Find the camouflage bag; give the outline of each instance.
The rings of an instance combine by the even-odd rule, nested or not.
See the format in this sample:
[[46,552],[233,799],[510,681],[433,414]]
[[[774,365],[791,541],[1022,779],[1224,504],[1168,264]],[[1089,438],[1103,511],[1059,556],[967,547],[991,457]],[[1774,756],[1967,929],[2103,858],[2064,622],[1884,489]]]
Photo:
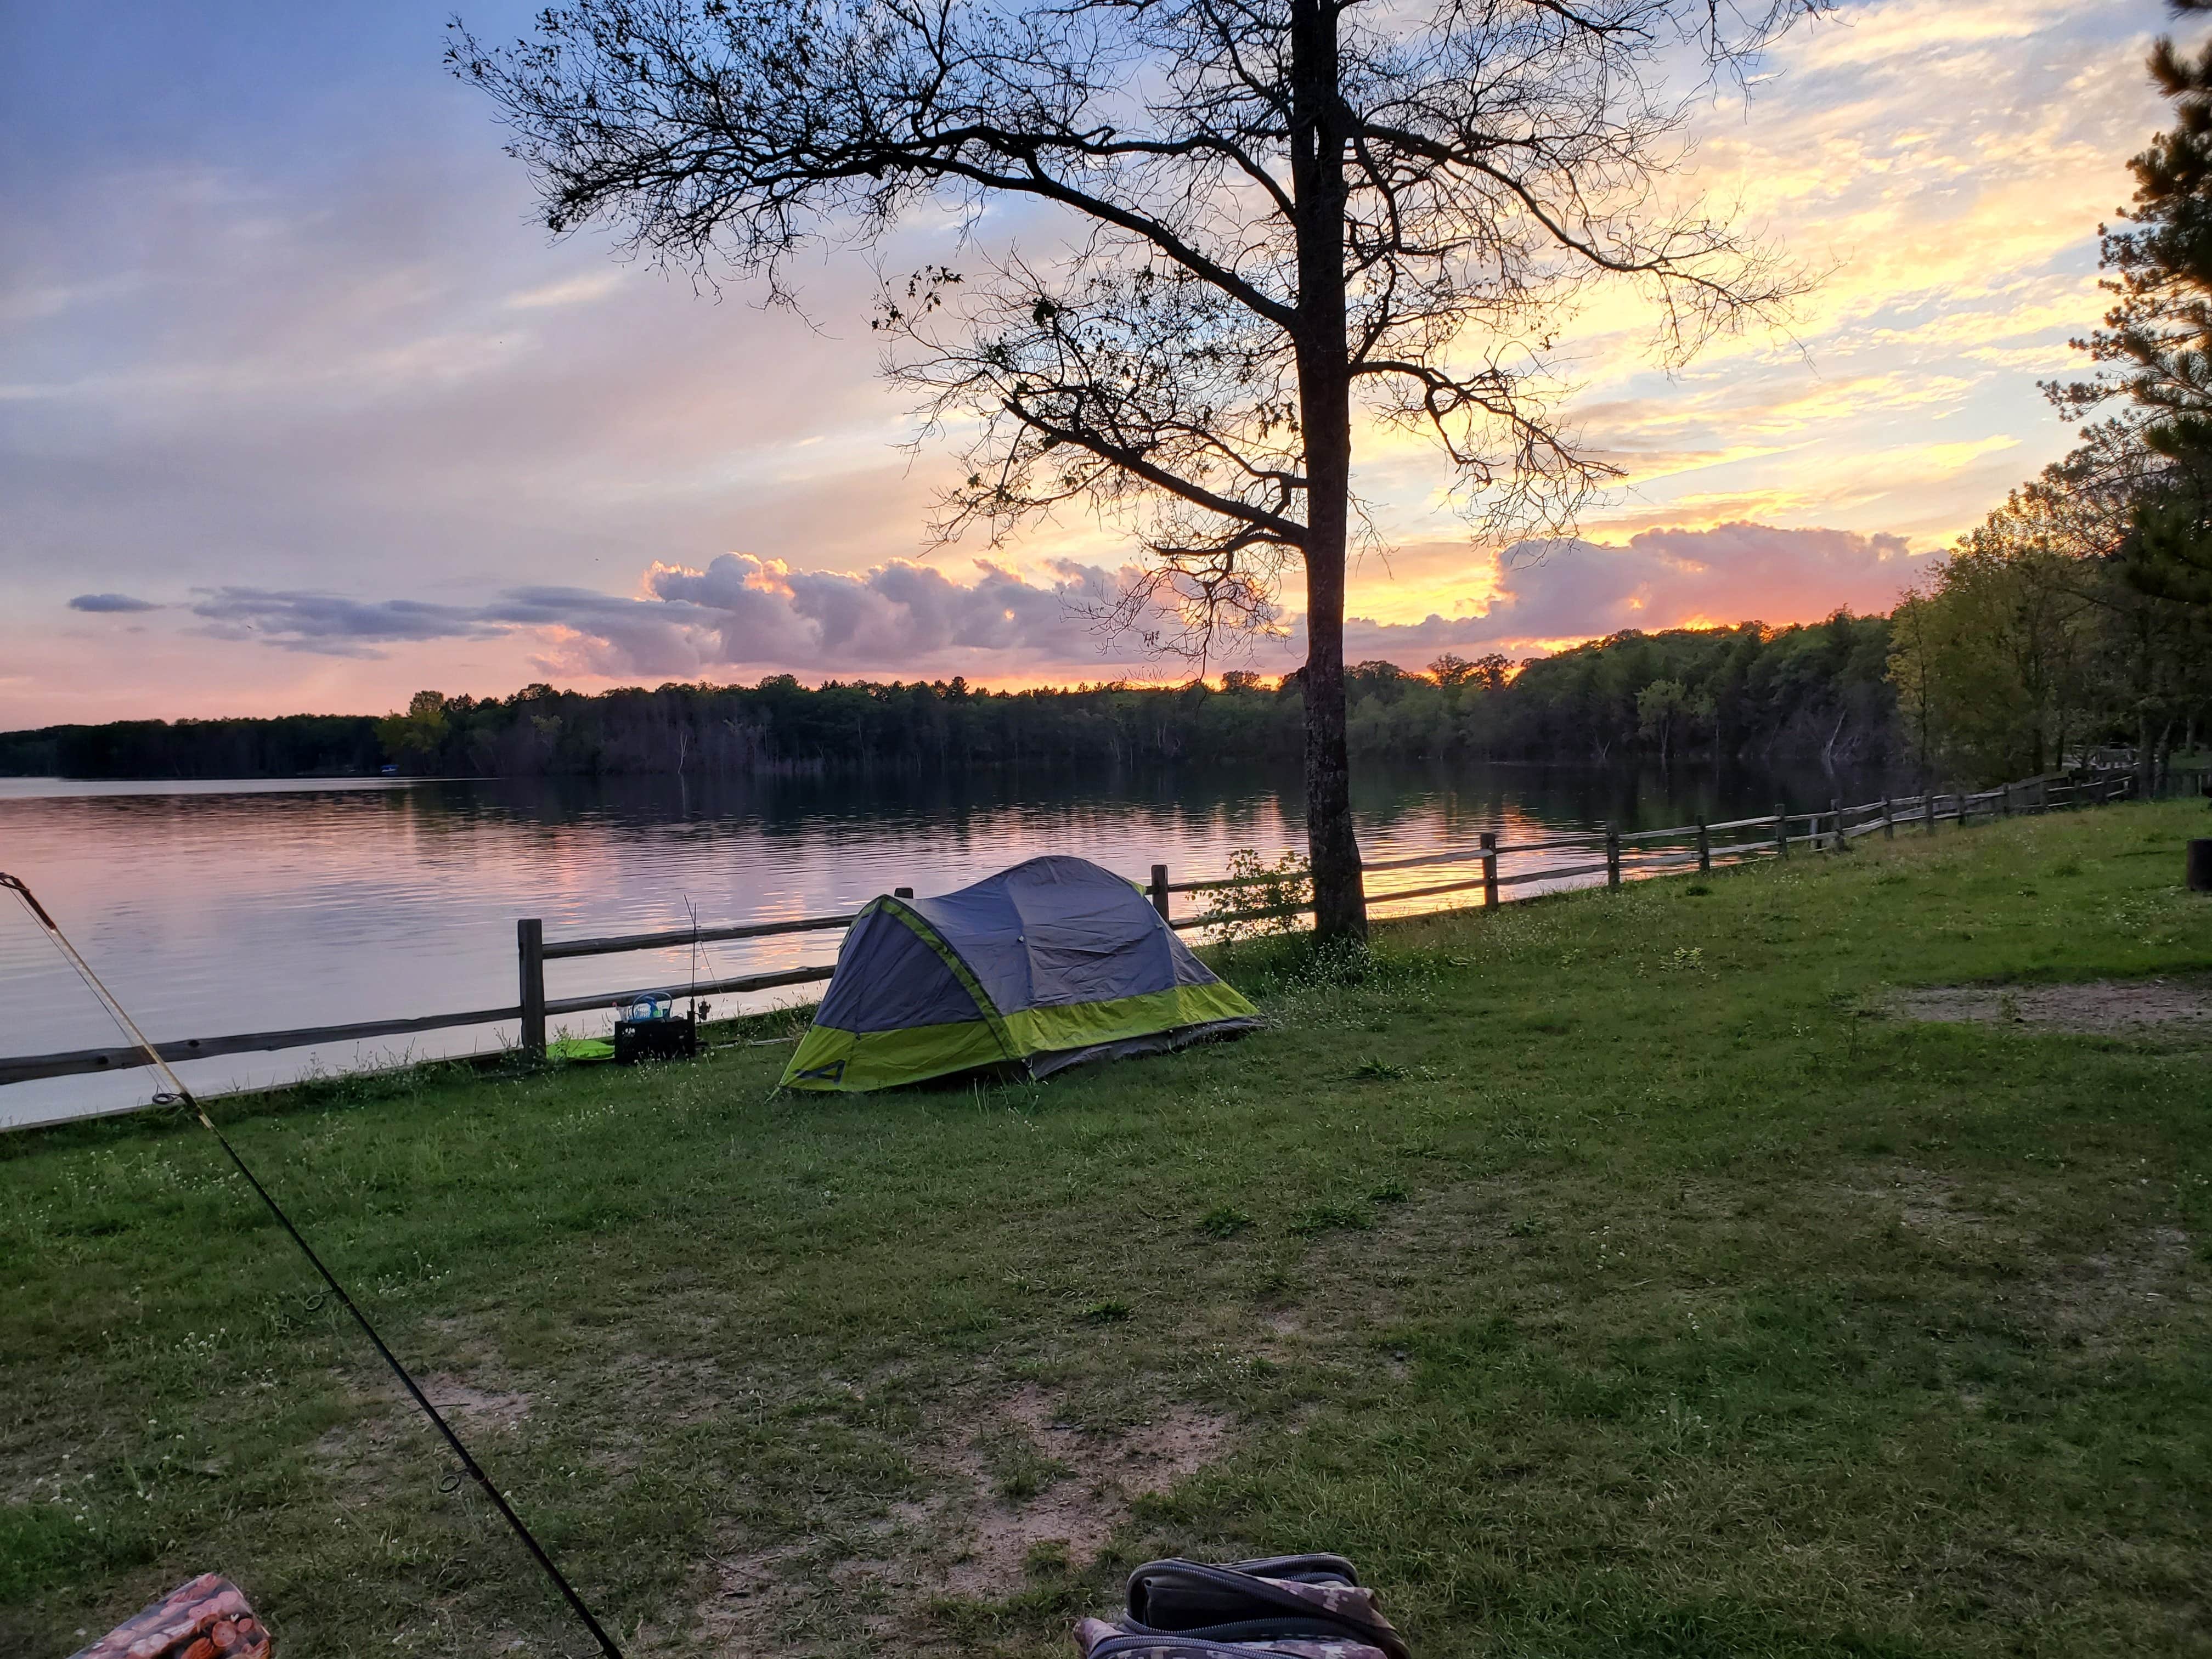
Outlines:
[[1127,1581],[1127,1616],[1117,1620],[1085,1619],[1075,1632],[1084,1659],[1253,1659],[1261,1655],[1285,1656],[1285,1659],[1410,1659],[1406,1644],[1382,1613],[1373,1589],[1358,1585],[1352,1564],[1339,1556],[1308,1553],[1216,1565],[1171,1559],[1139,1567]]

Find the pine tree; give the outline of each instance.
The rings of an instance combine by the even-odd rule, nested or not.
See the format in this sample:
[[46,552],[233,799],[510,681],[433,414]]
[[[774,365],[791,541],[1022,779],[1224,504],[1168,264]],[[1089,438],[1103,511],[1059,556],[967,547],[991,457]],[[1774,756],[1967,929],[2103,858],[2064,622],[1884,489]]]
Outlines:
[[[2197,605],[2212,605],[2212,41],[2191,55],[2162,37],[2148,59],[2153,82],[2175,107],[2175,124],[2130,162],[2136,189],[2118,226],[2100,227],[2100,264],[2110,275],[2103,286],[2117,298],[2101,328],[2074,343],[2111,368],[2090,380],[2045,387],[2061,409],[2079,417],[2117,398],[2126,400],[2122,422],[2148,453],[2154,480],[2137,501],[2123,550],[2123,573],[2142,592]],[[2212,11],[2212,0],[2167,0],[2175,15]]]

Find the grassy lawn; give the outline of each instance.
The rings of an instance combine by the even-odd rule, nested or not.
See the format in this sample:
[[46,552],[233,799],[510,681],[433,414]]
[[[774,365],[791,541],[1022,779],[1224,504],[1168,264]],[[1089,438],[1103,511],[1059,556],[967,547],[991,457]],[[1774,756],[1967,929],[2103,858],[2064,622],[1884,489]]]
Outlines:
[[[1911,986],[2171,975],[2212,970],[2212,902],[2180,890],[2181,840],[2207,830],[2201,807],[2172,804],[2002,824],[1389,927],[1357,975],[1251,946],[1226,967],[1276,1022],[1245,1042],[1007,1085],[832,1100],[770,1097],[786,1049],[738,1046],[690,1067],[487,1077],[447,1067],[228,1104],[238,1140],[632,1653],[864,1653],[895,1626],[943,1651],[1066,1654],[1066,1625],[1142,1558],[1332,1548],[1358,1560],[1420,1655],[2212,1654],[2212,1038],[1904,1020],[1890,999]],[[295,1655],[580,1653],[583,1641],[480,1498],[441,1489],[449,1463],[203,1133],[141,1121],[0,1137],[0,1651],[58,1657],[193,1571],[232,1574]]]

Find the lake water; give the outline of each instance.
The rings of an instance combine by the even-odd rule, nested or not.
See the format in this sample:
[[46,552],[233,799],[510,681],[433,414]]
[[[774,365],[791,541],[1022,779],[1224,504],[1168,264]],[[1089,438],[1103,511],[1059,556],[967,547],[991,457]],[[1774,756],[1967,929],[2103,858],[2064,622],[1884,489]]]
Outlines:
[[[160,1041],[495,1006],[515,1000],[514,919],[542,916],[548,939],[682,927],[839,913],[897,885],[942,892],[1039,853],[1074,853],[1140,879],[1162,860],[1177,882],[1220,874],[1234,848],[1272,854],[1303,844],[1302,797],[1295,774],[1187,769],[1170,775],[1090,779],[1006,773],[959,779],[595,780],[123,783],[0,778],[0,868],[25,878],[149,1036]],[[1680,770],[1668,776],[1490,767],[1364,773],[1354,793],[1364,855],[1379,860],[1471,845],[1487,829],[1508,842],[1613,821],[1626,830],[1825,805],[1836,787],[1828,780]],[[125,1040],[27,914],[0,895],[0,1054],[114,1046]],[[191,1061],[179,1068],[188,1086],[209,1092],[294,1079],[310,1073],[486,1048],[513,1038],[513,1025],[445,1030],[359,1045]],[[125,1109],[149,1098],[154,1074],[140,1070],[0,1086],[0,1127]],[[690,949],[549,963],[550,997],[684,983],[694,971]],[[837,935],[818,933],[702,946],[696,976],[715,978],[832,959]],[[1419,869],[1374,877],[1373,894],[1453,878],[1449,870]],[[560,1021],[572,1033],[605,1030],[604,1016]]]

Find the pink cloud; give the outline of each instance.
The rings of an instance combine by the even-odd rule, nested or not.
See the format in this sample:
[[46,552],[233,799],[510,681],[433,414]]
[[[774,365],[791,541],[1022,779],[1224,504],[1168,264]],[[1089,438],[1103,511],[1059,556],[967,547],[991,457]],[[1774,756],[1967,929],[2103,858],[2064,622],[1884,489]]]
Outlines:
[[1863,613],[1887,611],[1937,555],[1915,552],[1901,537],[1821,528],[1790,528],[1737,521],[1705,529],[1648,529],[1618,544],[1579,538],[1517,544],[1497,557],[1495,591],[1483,612],[1402,625],[1356,618],[1347,625],[1347,651],[1354,655],[1419,659],[1422,653],[1468,649],[1525,651],[1557,641],[1598,637],[1630,629],[1654,631],[1692,624],[1758,620],[1778,625],[1817,619],[1843,607]]

